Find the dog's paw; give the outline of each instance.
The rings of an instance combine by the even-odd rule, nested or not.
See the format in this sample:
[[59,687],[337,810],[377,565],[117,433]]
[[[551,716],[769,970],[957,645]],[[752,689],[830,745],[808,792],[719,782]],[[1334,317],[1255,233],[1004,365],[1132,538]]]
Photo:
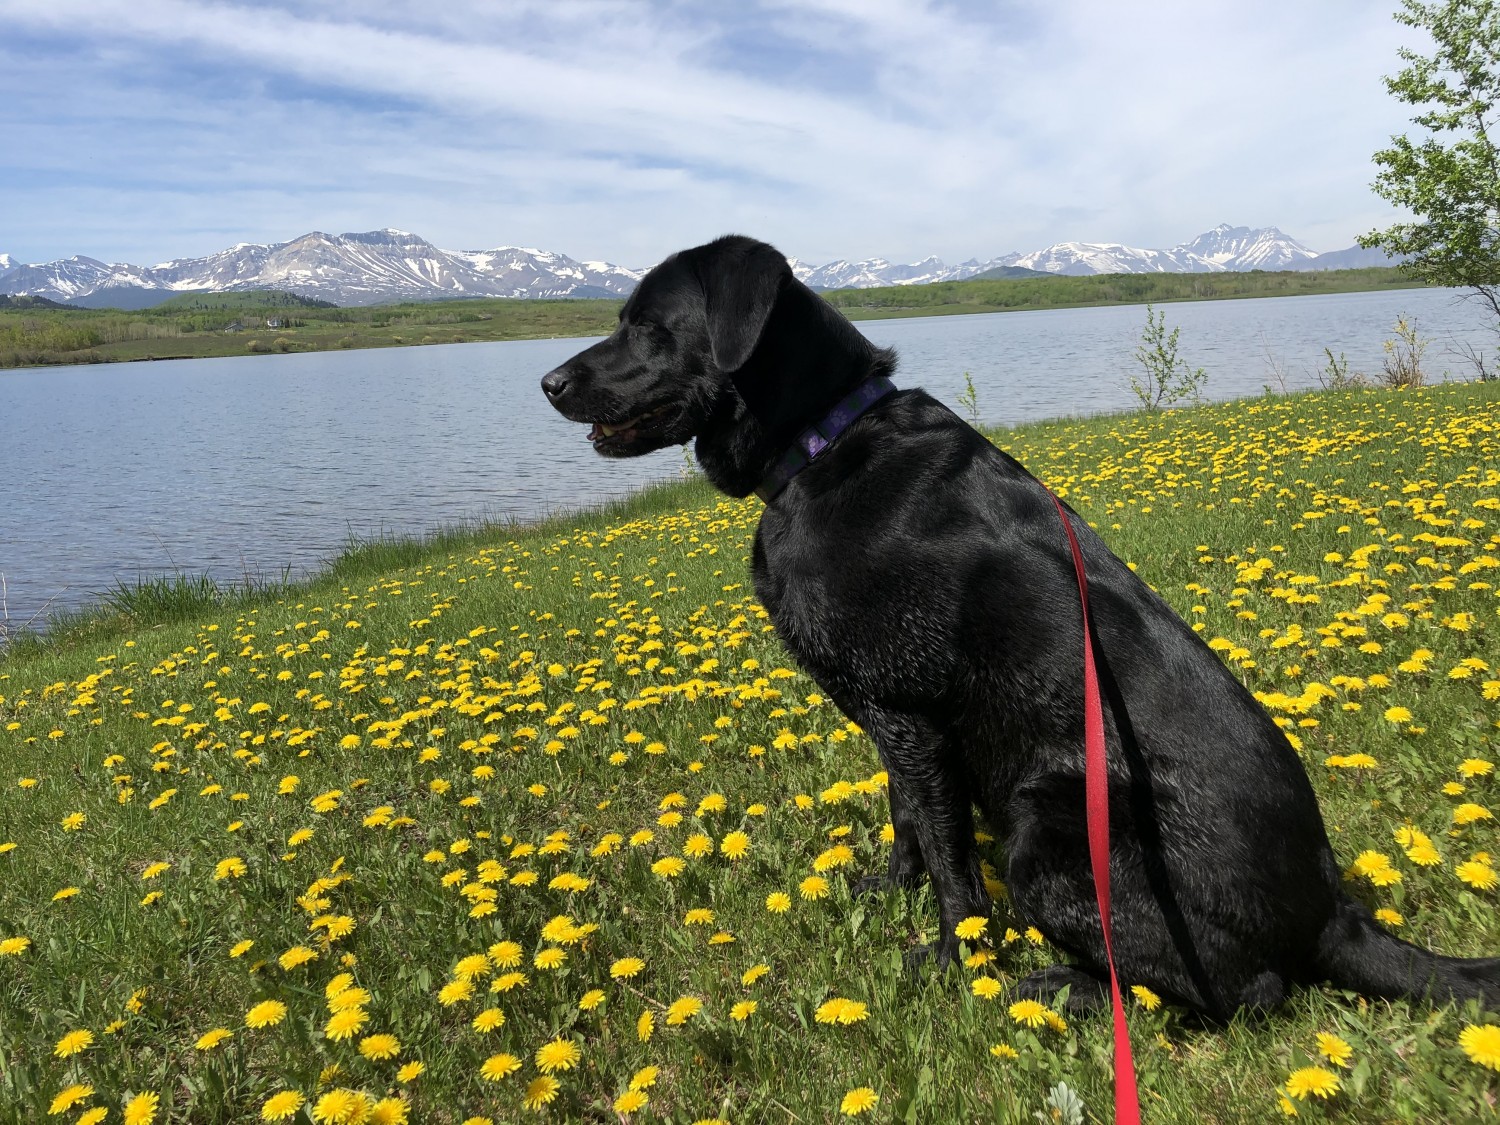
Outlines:
[[1080,1015],[1111,1005],[1111,996],[1108,981],[1074,966],[1056,964],[1031,973],[1017,983],[1017,993],[1023,999],[1032,999],[1051,1007],[1063,990],[1068,989],[1061,1011],[1071,1015]]
[[877,896],[882,894],[893,886],[892,882],[886,874],[872,874],[864,877],[855,882],[851,890],[851,896],[855,898],[864,898]]
[[918,976],[931,972],[941,973],[957,961],[957,944],[940,942],[929,944],[919,944],[908,949],[903,956],[904,967],[908,975]]

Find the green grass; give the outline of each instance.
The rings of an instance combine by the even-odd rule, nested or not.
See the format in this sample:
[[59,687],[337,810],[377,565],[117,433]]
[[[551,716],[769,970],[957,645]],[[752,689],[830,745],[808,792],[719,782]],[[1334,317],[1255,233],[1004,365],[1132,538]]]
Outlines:
[[[1031,1122],[1059,1081],[1081,1095],[1090,1121],[1110,1120],[1109,1021],[1027,1028],[969,987],[981,975],[1003,986],[1055,957],[1000,900],[982,946],[994,960],[942,976],[905,974],[900,955],[937,925],[930,892],[853,902],[849,884],[883,863],[887,809],[875,751],[786,659],[748,586],[747,558],[759,508],[687,482],[533,528],[465,529],[433,544],[372,543],[313,583],[231,603],[195,603],[192,582],[19,648],[0,664],[0,846],[0,952],[0,1010],[0,1100],[11,1120],[37,1121],[72,1083],[116,1121],[130,1096],[154,1092],[160,1121],[253,1122],[278,1090],[305,1096],[298,1123],[337,1088],[392,1098],[373,1120],[606,1120],[641,1068],[658,1068],[635,1120],[824,1121],[860,1086],[879,1094],[873,1120]],[[1498,844],[1494,810],[1500,618],[1500,386],[1479,384],[1260,399],[1175,412],[1028,425],[995,438],[1062,493],[1195,625],[1298,742],[1341,861],[1364,872],[1349,883],[1409,938],[1453,954],[1500,953],[1495,891],[1480,889]],[[1333,1099],[1296,1102],[1303,1120],[1451,1122],[1493,1119],[1500,1075],[1467,1057],[1459,1033],[1496,1017],[1305,989],[1275,1014],[1207,1028],[1171,1008],[1131,1010],[1145,1111],[1150,1122],[1256,1122],[1274,1119],[1289,1074],[1318,1062],[1318,1034],[1336,1035],[1353,1049]],[[580,1051],[543,1115],[522,1106],[542,1046],[560,1037]],[[348,972],[366,1022],[350,1040],[331,1038],[329,990]],[[1394,836],[1408,825],[1426,835],[1441,862],[1424,866]],[[396,1058],[372,1061],[357,1046],[375,1032],[399,1041]],[[245,1015],[264,1000],[286,1005],[280,1023],[247,1028]],[[865,1005],[830,1024],[817,1017],[835,997]],[[501,1054],[521,1062],[519,1074],[486,1079]],[[674,1027],[667,1015],[686,997],[703,1007]],[[65,1035],[88,1030],[91,1043],[59,1058]],[[610,975],[626,956],[645,963],[635,977]],[[481,1032],[474,1020],[493,1006],[505,1023]],[[567,955],[553,970],[533,962],[548,947]],[[195,1045],[216,1028],[233,1034],[212,1049]],[[804,898],[798,887],[820,874],[822,897]]]
[[[621,302],[614,300],[475,299],[339,308],[309,307],[294,295],[271,291],[229,294],[183,294],[157,306],[133,312],[104,309],[0,309],[0,367],[213,357],[504,340],[605,335],[613,329]],[[853,320],[1118,304],[1349,292],[1420,286],[1397,268],[1332,271],[1117,275],[984,280],[828,292],[824,296]],[[282,322],[278,328],[265,327],[271,318]]]

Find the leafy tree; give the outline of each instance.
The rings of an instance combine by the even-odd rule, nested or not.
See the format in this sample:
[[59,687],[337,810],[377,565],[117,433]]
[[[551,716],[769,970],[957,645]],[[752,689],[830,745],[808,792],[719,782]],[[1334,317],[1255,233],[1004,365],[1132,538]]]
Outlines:
[[1404,47],[1398,52],[1406,67],[1385,81],[1390,94],[1419,110],[1411,120],[1427,132],[1414,140],[1404,135],[1392,137],[1392,146],[1373,154],[1380,171],[1372,186],[1379,196],[1411,212],[1415,219],[1363,235],[1360,245],[1410,257],[1403,268],[1429,284],[1471,288],[1500,319],[1500,160],[1493,134],[1500,95],[1500,13],[1494,0],[1445,0],[1433,3],[1405,0],[1394,17],[1399,23],[1429,33],[1434,49],[1430,56]]

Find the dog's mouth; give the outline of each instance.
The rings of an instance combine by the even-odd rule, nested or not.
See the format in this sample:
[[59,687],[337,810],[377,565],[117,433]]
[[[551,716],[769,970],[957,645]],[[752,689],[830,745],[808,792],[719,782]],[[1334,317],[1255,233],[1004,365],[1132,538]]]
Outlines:
[[610,422],[594,421],[587,438],[600,454],[619,455],[648,451],[657,446],[683,411],[674,404],[669,403],[623,420]]

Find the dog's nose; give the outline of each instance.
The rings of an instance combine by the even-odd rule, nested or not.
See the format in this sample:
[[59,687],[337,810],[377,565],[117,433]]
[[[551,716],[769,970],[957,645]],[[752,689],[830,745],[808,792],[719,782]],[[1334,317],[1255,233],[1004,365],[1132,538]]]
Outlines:
[[548,373],[541,381],[542,390],[549,400],[556,402],[565,392],[569,383],[569,376],[563,368],[558,368]]

